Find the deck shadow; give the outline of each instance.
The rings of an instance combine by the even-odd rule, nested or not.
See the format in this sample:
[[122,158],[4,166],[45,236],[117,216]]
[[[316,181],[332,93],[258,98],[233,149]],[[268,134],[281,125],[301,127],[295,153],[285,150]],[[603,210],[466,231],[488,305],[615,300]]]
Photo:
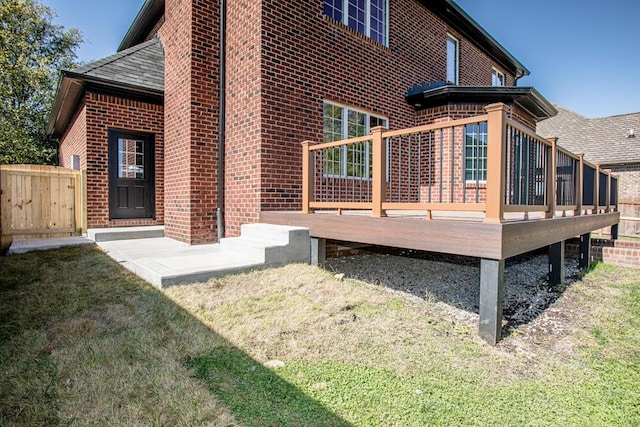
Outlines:
[[[328,259],[326,269],[372,284],[379,284],[396,291],[407,293],[426,301],[439,301],[459,309],[475,314],[479,314],[480,278],[480,258],[378,246],[368,248],[359,256]],[[505,293],[503,307],[503,316],[505,323],[505,330],[529,323],[535,319],[560,297],[569,286],[581,277],[576,260],[567,258],[565,267],[567,272],[566,282],[561,285],[549,285],[547,271],[548,253],[546,248],[527,253],[507,259],[505,269]]]

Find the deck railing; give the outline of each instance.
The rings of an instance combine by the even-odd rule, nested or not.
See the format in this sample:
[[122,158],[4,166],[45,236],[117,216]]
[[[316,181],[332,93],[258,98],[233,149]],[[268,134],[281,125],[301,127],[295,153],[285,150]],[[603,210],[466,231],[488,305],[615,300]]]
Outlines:
[[371,135],[345,140],[315,144],[309,141],[303,142],[303,214],[318,210],[371,210],[371,216],[380,217],[388,210],[408,210],[425,211],[430,219],[432,211],[483,211],[485,222],[503,222],[507,212],[521,212],[527,217],[530,212],[541,212],[547,218],[572,211],[574,215],[617,210],[617,178],[586,161],[581,154],[574,154],[558,146],[556,138],[544,139],[507,116],[507,107],[503,104],[494,104],[486,107],[487,115],[400,130],[389,131],[381,127],[372,128]]

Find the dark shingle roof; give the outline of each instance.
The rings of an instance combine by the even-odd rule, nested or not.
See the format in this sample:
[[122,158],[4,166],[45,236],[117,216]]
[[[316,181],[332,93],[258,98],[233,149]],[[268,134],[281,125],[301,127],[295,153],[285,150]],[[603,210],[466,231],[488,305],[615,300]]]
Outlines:
[[110,82],[125,84],[160,91],[164,91],[164,52],[159,39],[155,38],[107,57],[74,69],[71,73],[78,76],[87,76]]
[[66,129],[77,107],[80,100],[87,89],[94,89],[116,94],[119,96],[143,98],[150,102],[161,103],[164,95],[164,54],[162,44],[158,38],[153,39],[94,62],[82,66],[71,71],[62,71],[56,94],[46,130],[47,134],[53,137],[60,137]]
[[[558,113],[556,116],[540,122],[537,126],[537,133],[544,137],[555,136],[559,138],[558,144],[563,147],[575,153],[581,152],[585,154],[585,159],[592,163],[611,164],[617,164],[640,163],[640,112],[599,118],[588,118],[555,104]],[[633,129],[636,137],[628,137],[629,133]]]

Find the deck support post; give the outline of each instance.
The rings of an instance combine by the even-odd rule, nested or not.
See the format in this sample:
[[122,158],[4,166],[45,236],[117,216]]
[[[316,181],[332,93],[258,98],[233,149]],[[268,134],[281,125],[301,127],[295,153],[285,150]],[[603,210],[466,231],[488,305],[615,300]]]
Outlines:
[[325,264],[326,258],[326,239],[322,238],[310,238],[311,249],[311,253],[310,264],[316,266],[321,266]]
[[549,246],[549,283],[552,285],[562,284],[565,279],[565,269],[564,265],[565,257],[565,241],[560,241]]
[[591,233],[587,233],[580,236],[579,251],[579,267],[584,270],[588,269],[590,265],[591,257]]
[[495,345],[501,339],[503,302],[504,296],[504,273],[505,261],[501,260],[481,259],[480,277],[479,326],[479,336],[491,345]]
[[611,240],[617,240],[619,236],[619,224],[615,224],[611,226],[611,230],[610,232],[611,236]]

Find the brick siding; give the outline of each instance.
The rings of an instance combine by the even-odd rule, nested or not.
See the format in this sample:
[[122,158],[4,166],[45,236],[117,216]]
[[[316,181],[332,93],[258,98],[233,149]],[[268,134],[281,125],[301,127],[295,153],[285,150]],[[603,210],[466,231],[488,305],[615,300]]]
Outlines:
[[[87,203],[88,228],[120,226],[162,224],[164,220],[164,173],[163,110],[162,106],[110,96],[86,92],[83,103],[75,115],[60,143],[60,165],[70,168],[71,154],[80,154],[80,166],[87,171],[87,191],[89,195]],[[131,220],[109,220],[109,210],[108,129],[121,129],[155,134],[155,160],[156,194],[155,219]]]
[[157,33],[163,43],[165,55],[165,133],[166,146],[165,169],[168,178],[165,184],[165,235],[192,244],[214,241],[216,234],[218,119],[218,76],[219,62],[218,41],[218,2],[213,0],[166,0],[164,23]]

